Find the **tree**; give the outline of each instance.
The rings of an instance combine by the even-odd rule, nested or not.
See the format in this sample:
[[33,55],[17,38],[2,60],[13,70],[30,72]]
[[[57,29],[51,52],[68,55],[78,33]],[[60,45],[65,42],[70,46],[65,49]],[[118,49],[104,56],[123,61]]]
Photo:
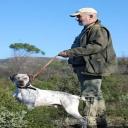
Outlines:
[[40,53],[44,55],[45,53],[40,49],[33,45],[31,45],[27,43],[15,43],[13,45],[12,43],[9,47],[9,48],[13,49],[14,53],[14,56],[18,56],[25,57],[32,54],[36,53],[36,54]]
[[[22,72],[27,72],[30,70],[28,69],[29,67],[28,65],[26,69],[26,63],[29,57],[33,54],[39,54],[43,55],[45,54],[44,51],[43,51],[35,46],[27,43],[12,43],[14,44],[10,44],[9,48],[13,50],[13,59],[12,57],[10,67],[11,73],[15,73],[23,71],[21,72],[24,73]],[[32,64],[29,65],[32,66]]]

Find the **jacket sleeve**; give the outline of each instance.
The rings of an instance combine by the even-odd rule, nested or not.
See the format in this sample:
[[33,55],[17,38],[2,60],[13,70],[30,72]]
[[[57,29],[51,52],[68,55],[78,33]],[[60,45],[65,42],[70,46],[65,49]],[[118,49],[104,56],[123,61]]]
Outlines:
[[[87,45],[81,47],[73,48],[65,51],[71,56],[87,56],[93,54],[95,54],[101,51],[105,48],[106,48],[106,47],[108,43],[108,37],[107,32],[104,28],[98,27],[97,27],[92,30],[91,31],[93,32],[90,32],[90,36],[88,40]],[[83,44],[86,44],[86,40],[84,39],[82,40],[84,41]]]

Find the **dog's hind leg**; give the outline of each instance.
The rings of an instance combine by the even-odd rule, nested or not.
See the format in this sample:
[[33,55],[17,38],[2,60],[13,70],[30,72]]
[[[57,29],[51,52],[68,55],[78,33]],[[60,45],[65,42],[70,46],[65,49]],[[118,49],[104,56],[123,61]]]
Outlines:
[[79,102],[78,100],[77,102],[75,102],[65,107],[64,105],[64,107],[67,113],[68,113],[73,116],[73,117],[77,119],[81,122],[82,126],[82,128],[87,128],[87,122],[86,118],[82,117],[79,112],[78,110]]
[[66,111],[75,118],[79,120],[81,122],[82,126],[82,128],[87,128],[87,122],[86,118],[82,117],[78,111],[77,109],[71,108],[67,108]]

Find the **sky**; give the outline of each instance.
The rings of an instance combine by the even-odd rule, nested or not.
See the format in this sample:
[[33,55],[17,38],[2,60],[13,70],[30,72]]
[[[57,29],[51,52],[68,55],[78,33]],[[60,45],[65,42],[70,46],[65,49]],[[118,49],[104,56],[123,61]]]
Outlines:
[[[79,34],[82,29],[82,27],[78,25],[74,18],[69,17],[70,14],[74,12],[83,7],[91,7],[95,8],[98,12],[98,17],[101,21],[103,25],[107,27],[110,31],[112,36],[113,44],[115,50],[118,57],[121,56],[128,56],[128,18],[128,0],[0,0],[0,55],[0,59],[4,59],[8,58],[12,56],[12,51],[9,47],[10,44],[15,43],[28,43],[34,45],[44,51],[46,57],[53,57],[63,50],[70,49],[72,43],[75,37]],[[37,55],[40,56],[42,55]]]

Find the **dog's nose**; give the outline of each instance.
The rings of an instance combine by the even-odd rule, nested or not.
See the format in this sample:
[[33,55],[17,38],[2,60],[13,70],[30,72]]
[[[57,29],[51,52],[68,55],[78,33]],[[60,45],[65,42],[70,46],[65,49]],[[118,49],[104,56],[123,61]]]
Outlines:
[[17,82],[22,83],[23,83],[23,80],[20,80]]

